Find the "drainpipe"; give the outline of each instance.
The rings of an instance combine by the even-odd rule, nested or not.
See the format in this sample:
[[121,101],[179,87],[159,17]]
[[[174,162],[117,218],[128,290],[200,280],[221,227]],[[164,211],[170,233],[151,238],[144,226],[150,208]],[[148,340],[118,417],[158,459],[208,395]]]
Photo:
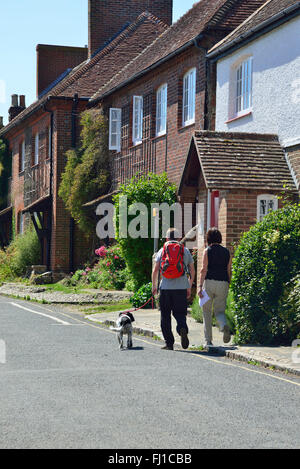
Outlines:
[[53,148],[53,142],[54,116],[53,111],[48,110],[45,103],[42,109],[50,114],[50,129],[49,136],[50,140],[49,144],[50,152],[50,189],[49,187],[50,203],[47,227],[48,231],[47,250],[47,270],[50,271],[51,269],[51,253],[52,231],[52,226],[53,204]]
[[[73,149],[77,148],[76,147],[77,141],[77,130],[76,126],[77,122],[78,99],[78,95],[79,94],[75,93],[73,99],[71,118],[71,144]],[[70,272],[74,272],[74,239],[75,223],[73,217],[71,217],[70,222],[70,232],[69,230],[70,238],[70,242],[69,247],[70,257],[69,268]]]
[[205,80],[205,92],[204,113],[204,129],[202,130],[211,130],[209,129],[208,118],[208,68],[208,61],[206,57],[207,52],[207,48],[205,48],[201,46],[199,46],[198,41],[202,39],[205,36],[201,33],[198,37],[193,40],[194,46],[200,51],[204,52],[205,62],[205,71],[206,75]]

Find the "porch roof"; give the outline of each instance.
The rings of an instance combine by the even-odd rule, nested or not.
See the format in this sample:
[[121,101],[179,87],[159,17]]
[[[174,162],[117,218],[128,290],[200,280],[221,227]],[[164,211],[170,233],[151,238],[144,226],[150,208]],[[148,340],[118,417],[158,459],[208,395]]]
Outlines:
[[242,133],[214,132],[210,131],[199,131],[193,136],[181,182],[180,191],[186,180],[188,173],[193,171],[194,162],[191,163],[192,148],[195,148],[206,185],[207,189],[261,189],[279,191],[289,190],[287,191],[297,192],[297,190],[282,148],[276,135],[268,134]]

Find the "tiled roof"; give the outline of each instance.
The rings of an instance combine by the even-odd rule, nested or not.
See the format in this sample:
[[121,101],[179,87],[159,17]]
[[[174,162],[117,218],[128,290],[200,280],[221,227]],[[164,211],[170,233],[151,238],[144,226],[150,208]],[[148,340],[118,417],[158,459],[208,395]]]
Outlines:
[[235,133],[204,131],[198,131],[193,138],[203,173],[208,189],[213,189],[224,188],[228,189],[241,188],[250,189],[283,190],[286,185],[289,190],[297,191],[285,158],[284,152],[280,144],[277,135],[245,133]]
[[115,76],[95,93],[92,98],[93,100],[97,99],[106,94],[130,80],[132,80],[142,73],[147,71],[150,67],[159,64],[161,60],[166,59],[173,54],[181,50],[181,48],[192,43],[192,41],[205,31],[214,30],[224,30],[225,34],[232,30],[253,12],[257,8],[262,4],[264,0],[202,0],[194,4],[191,9],[144,50],[140,55],[136,57],[130,62]]
[[215,56],[228,49],[232,46],[242,41],[256,32],[263,28],[266,24],[274,22],[284,17],[288,18],[288,13],[296,12],[298,10],[300,14],[300,2],[293,0],[268,0],[247,19],[225,38],[213,47],[211,49],[208,54],[209,57]]
[[81,97],[89,98],[105,83],[123,67],[127,62],[131,60],[169,27],[153,15],[147,12],[143,12],[136,20],[128,26],[118,35],[95,55],[76,67],[62,80],[47,93],[28,107],[0,131],[0,135],[8,131],[8,130],[37,109],[46,102],[49,96],[54,97],[72,97],[76,92]]

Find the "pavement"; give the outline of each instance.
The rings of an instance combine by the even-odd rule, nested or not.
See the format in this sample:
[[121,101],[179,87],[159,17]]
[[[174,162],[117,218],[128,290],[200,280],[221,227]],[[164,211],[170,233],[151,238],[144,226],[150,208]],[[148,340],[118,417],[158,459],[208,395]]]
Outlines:
[[[229,344],[223,344],[223,335],[217,327],[213,327],[213,346],[206,348],[208,353],[224,356],[232,360],[237,360],[259,366],[300,376],[300,349],[289,347],[270,347],[255,345],[239,346],[235,345],[232,340]],[[160,312],[156,309],[146,309],[134,312],[135,321],[134,325],[134,333],[162,340],[162,346],[164,345],[163,338],[160,327]],[[189,330],[190,349],[203,349],[204,339],[204,329],[203,324],[196,322],[189,314],[187,319]],[[99,313],[86,315],[86,319],[98,323],[108,326],[115,325],[119,312],[112,312],[108,313]],[[176,323],[173,318],[172,324],[176,348],[181,348],[180,338],[176,332]]]

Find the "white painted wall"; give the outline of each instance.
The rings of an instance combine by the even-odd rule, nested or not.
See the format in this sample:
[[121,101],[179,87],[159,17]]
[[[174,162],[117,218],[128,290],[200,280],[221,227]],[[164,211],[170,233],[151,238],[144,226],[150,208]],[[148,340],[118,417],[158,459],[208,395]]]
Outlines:
[[[300,143],[300,18],[299,16],[267,34],[262,36],[230,55],[218,61],[217,72],[216,131],[234,131],[278,134],[283,146]],[[238,119],[230,123],[225,122],[231,117],[229,113],[230,105],[229,99],[230,87],[230,76],[235,65],[241,58],[253,55],[253,82],[252,93],[253,97],[252,114]]]

